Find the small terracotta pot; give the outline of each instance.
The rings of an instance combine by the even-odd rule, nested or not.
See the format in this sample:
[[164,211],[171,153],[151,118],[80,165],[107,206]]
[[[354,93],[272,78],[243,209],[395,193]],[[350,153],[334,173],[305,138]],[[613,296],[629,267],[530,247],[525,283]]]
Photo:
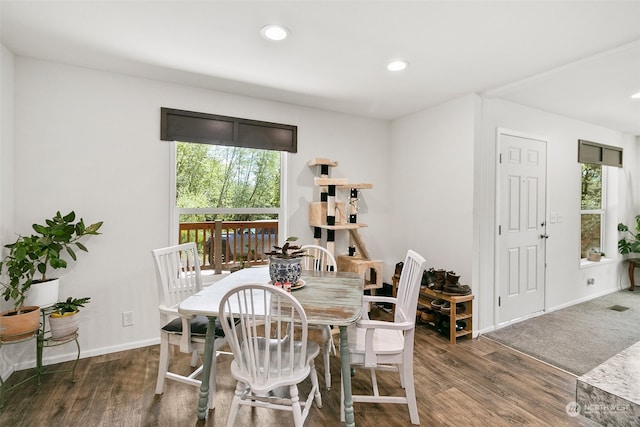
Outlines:
[[23,306],[20,310],[20,314],[14,309],[0,313],[0,340],[5,341],[17,341],[34,335],[39,328],[40,322],[40,311],[38,306]]

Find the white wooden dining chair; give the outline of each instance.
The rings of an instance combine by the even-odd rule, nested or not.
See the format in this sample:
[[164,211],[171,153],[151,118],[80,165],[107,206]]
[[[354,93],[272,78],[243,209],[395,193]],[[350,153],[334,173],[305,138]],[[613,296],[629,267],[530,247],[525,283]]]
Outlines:
[[300,250],[305,250],[305,256],[302,257],[301,261],[303,270],[324,271],[337,271],[337,265],[334,256],[324,247],[317,245],[303,245]]
[[[305,256],[303,256],[301,261],[303,270],[323,271],[337,271],[337,264],[333,255],[324,247],[316,245],[303,245],[300,250],[305,250]],[[325,385],[327,389],[331,389],[330,356],[332,352],[336,356],[336,350],[333,338],[331,325],[310,325],[308,329],[319,329],[322,331],[323,357],[325,376]]]
[[[424,258],[412,250],[408,250],[397,289],[397,297],[364,296],[363,307],[372,302],[383,302],[395,304],[394,322],[369,320],[367,311],[363,309],[363,318],[348,328],[348,339],[350,358],[352,367],[370,369],[373,395],[353,395],[353,402],[408,404],[411,424],[419,424],[419,419],[416,400],[413,373],[413,358],[416,309],[421,280],[427,263]],[[391,370],[399,372],[400,384],[405,391],[405,396],[380,395],[375,370]],[[341,421],[345,420],[343,395],[341,401]]]
[[[153,250],[152,253],[155,263],[159,296],[159,307],[161,322],[160,338],[161,336],[159,365],[155,393],[161,395],[164,391],[165,379],[174,380],[200,388],[201,382],[197,377],[202,373],[202,365],[199,360],[199,356],[204,354],[205,338],[209,320],[204,316],[186,316],[179,313],[177,308],[180,302],[202,289],[202,280],[197,249],[194,242],[189,243]],[[170,345],[178,347],[181,352],[192,354],[191,365],[194,369],[188,376],[169,371],[170,363]],[[208,405],[210,409],[214,407],[214,403],[216,379],[215,372],[216,365],[215,360],[211,363],[209,386],[209,400]],[[226,343],[223,331],[217,320],[214,344],[214,357],[221,353],[218,349]]]
[[[308,416],[314,396],[318,407],[322,405],[314,359],[319,353],[319,347],[317,343],[308,340],[308,326],[305,311],[298,301],[287,292],[268,284],[247,284],[234,287],[222,298],[219,308],[222,326],[234,356],[231,366],[231,374],[237,381],[235,392],[231,405],[227,423],[228,427],[233,426],[241,405],[292,411],[294,426],[301,427]],[[301,402],[297,385],[310,376],[312,387],[306,399]],[[283,390],[288,390],[288,396],[283,396]],[[291,324],[295,333],[290,333]]]

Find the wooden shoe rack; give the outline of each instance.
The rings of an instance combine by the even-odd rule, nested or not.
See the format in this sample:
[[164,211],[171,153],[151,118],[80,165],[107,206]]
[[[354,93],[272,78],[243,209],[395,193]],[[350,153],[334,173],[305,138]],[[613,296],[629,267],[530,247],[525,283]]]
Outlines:
[[[472,338],[472,312],[473,306],[472,302],[474,298],[473,294],[463,296],[453,295],[446,295],[442,293],[438,293],[428,288],[424,289],[421,288],[418,300],[418,308],[427,308],[432,309],[431,304],[432,300],[441,299],[450,302],[451,308],[449,315],[449,334],[450,342],[455,344],[458,337],[463,337]],[[460,331],[456,331],[456,321],[465,320],[466,326]],[[462,313],[457,313],[456,304],[464,304],[465,308]],[[442,316],[447,316],[445,312]]]
[[[473,294],[461,296],[455,295],[446,295],[442,293],[438,293],[428,288],[421,288],[418,300],[418,309],[423,308],[428,308],[433,311],[431,304],[432,300],[441,299],[447,301],[451,304],[451,309],[448,315],[444,313],[439,315],[449,317],[449,338],[451,343],[455,344],[458,338],[463,337],[472,338],[473,328],[472,322],[473,306],[472,302],[474,298]],[[396,291],[399,279],[395,274],[392,279],[393,285],[393,295],[396,296]],[[466,326],[460,331],[456,331],[456,321],[465,320]],[[464,304],[465,308],[462,313],[457,313],[456,308],[456,304]],[[435,322],[426,322],[435,328],[436,326]]]

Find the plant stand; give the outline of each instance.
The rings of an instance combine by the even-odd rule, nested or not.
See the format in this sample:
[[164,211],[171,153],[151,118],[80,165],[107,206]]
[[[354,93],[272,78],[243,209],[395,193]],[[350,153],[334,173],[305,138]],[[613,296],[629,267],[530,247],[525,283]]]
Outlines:
[[[50,332],[46,327],[46,316],[52,312],[52,308],[41,308],[41,318],[40,327],[35,335],[16,341],[4,341],[0,340],[0,352],[5,344],[14,344],[28,341],[34,338],[36,339],[36,366],[33,373],[21,381],[6,388],[4,381],[0,375],[0,410],[4,404],[5,393],[33,379],[37,379],[37,384],[41,385],[41,375],[65,372],[71,372],[72,378],[72,382],[75,383],[75,373],[80,354],[80,348],[77,331],[74,333],[60,339],[53,339]],[[66,369],[48,370],[43,365],[43,352],[44,348],[60,346],[71,342],[75,342],[77,349],[77,355],[75,360],[71,369]]]
[[629,259],[629,278],[630,284],[629,291],[634,291],[635,284],[634,277],[634,269],[636,268],[640,268],[640,258],[633,258]]

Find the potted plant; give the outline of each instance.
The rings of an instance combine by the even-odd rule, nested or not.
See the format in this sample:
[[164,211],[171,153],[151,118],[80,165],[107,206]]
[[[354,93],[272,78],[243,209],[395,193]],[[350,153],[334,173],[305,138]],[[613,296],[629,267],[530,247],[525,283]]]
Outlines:
[[604,253],[602,252],[597,248],[591,248],[587,254],[587,259],[590,261],[594,262],[598,262],[600,261],[602,256],[604,256]]
[[52,339],[63,339],[76,333],[78,329],[77,315],[80,307],[82,307],[89,302],[90,297],[76,298],[68,297],[67,300],[58,302],[52,306],[53,311],[50,313],[49,319],[51,330]]
[[[21,236],[13,243],[4,246],[10,251],[7,256],[0,262],[0,271],[7,280],[0,281],[5,301],[12,300],[14,309],[0,313],[0,336],[5,334],[15,336],[15,331],[7,331],[6,327],[10,321],[9,317],[19,317],[25,312],[38,312],[38,308],[54,304],[58,299],[59,280],[46,277],[48,268],[57,269],[66,268],[68,264],[62,257],[64,252],[73,260],[77,259],[74,249],[87,250],[78,240],[87,235],[98,235],[103,222],[99,222],[86,226],[81,218],[76,222],[76,216],[73,211],[63,217],[58,211],[53,218],[45,220],[45,224],[33,224],[33,228],[36,233],[28,236]],[[19,325],[24,321],[16,320]]]
[[269,258],[269,271],[271,280],[275,284],[279,283],[283,285],[289,284],[291,286],[296,286],[299,281],[302,268],[301,263],[301,258],[305,256],[306,250],[302,249],[297,245],[292,245],[291,242],[297,241],[298,237],[293,236],[286,239],[285,243],[281,246],[274,246],[271,252],[265,253]]
[[624,255],[631,253],[640,253],[640,240],[637,238],[640,233],[640,215],[635,216],[635,233],[630,230],[629,227],[622,223],[618,224],[617,228],[619,232],[623,233],[622,236],[618,242],[618,249],[620,253]]

